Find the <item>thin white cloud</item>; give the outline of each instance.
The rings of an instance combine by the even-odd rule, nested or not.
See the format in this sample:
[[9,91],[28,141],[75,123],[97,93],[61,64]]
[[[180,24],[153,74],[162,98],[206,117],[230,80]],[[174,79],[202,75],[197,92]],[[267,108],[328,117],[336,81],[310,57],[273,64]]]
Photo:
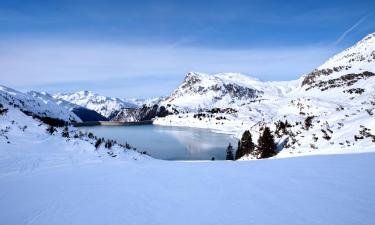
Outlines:
[[15,88],[23,86],[33,86],[63,83],[81,82],[107,82],[125,78],[133,80],[138,79],[142,80],[146,76],[154,76],[167,80],[180,80],[188,71],[199,71],[207,73],[232,72],[240,72],[266,80],[283,80],[294,79],[311,70],[333,54],[331,48],[308,46],[285,48],[262,48],[238,50],[228,49],[210,49],[194,47],[168,46],[133,46],[120,44],[90,43],[73,43],[65,41],[58,42],[44,41],[26,41],[22,42],[0,42],[0,84],[8,85]]
[[360,19],[353,25],[348,29],[340,35],[340,36],[334,43],[334,45],[337,45],[338,44],[351,32],[365,21],[371,14],[367,14],[369,15],[366,15]]

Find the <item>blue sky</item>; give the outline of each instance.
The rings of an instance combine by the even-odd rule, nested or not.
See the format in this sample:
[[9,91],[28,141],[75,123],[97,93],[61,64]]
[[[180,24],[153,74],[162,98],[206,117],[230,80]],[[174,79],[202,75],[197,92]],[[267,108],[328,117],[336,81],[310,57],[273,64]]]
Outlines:
[[265,80],[287,80],[296,79],[320,64],[334,54],[353,44],[369,33],[375,32],[375,1],[219,1],[79,1],[36,1],[0,0],[0,83],[17,89],[56,92],[73,91],[87,89],[106,95],[120,97],[149,97],[169,94],[182,80],[188,71],[198,71],[207,73],[230,72],[239,72]]

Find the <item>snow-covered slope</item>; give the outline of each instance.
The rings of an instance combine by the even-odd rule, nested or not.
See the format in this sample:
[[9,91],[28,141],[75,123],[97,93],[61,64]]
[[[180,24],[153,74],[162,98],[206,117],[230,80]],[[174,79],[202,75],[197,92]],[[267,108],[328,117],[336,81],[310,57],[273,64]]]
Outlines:
[[105,224],[118,225],[128,224],[145,225],[200,225],[204,224],[237,225],[259,224],[274,225],[284,224],[293,225],[315,225],[319,224],[342,225],[372,225],[375,219],[375,180],[373,173],[375,154],[363,154],[320,156],[238,162],[223,161],[205,162],[170,162],[154,160],[132,161],[102,160],[96,157],[88,157],[89,153],[75,149],[65,150],[66,154],[59,154],[53,149],[10,149],[0,156],[0,189],[2,194],[0,204],[0,224],[25,225],[64,225],[68,224],[83,225],[101,225]]
[[353,46],[334,56],[310,73],[304,76],[304,79],[302,85],[307,89],[318,87],[322,90],[325,90],[329,88],[340,86],[349,86],[358,80],[365,79],[375,76],[375,33],[367,35],[367,36]]
[[48,117],[62,120],[67,121],[72,121],[79,122],[82,120],[78,116],[66,108],[64,107],[60,107],[55,101],[46,99],[46,98],[42,99],[36,96],[30,94],[26,94],[4,86],[0,86],[0,102],[4,105],[11,105],[18,108],[24,112],[34,116],[43,117]]
[[58,105],[71,111],[75,108],[79,107],[81,107],[77,105],[64,100],[57,100],[50,94],[46,92],[29,91],[29,92],[25,93],[39,99],[45,102],[56,102]]
[[131,104],[135,105],[140,108],[141,107],[144,105],[152,105],[157,104],[161,101],[162,97],[155,97],[153,98],[142,99],[134,98],[127,98],[121,99],[124,101]]
[[[246,129],[251,131],[256,142],[261,127],[268,126],[277,134],[277,139],[280,145],[280,150],[284,146],[279,156],[301,153],[306,154],[318,154],[332,152],[375,151],[375,77],[375,34],[370,34],[352,47],[333,57],[317,69],[295,81],[277,82],[264,82],[243,75],[230,73],[224,74],[209,75],[197,73],[189,73],[181,85],[168,97],[159,103],[172,112],[171,108],[175,109],[174,114],[163,118],[157,118],[154,123],[161,125],[201,127],[214,129],[220,132],[232,133],[239,138]],[[289,126],[285,129],[280,129],[280,122],[288,121]]]
[[74,104],[70,102],[66,101],[62,99],[57,99],[55,98],[51,95],[45,92],[41,92],[31,91],[27,93],[27,94],[39,99],[45,102],[54,102],[61,107],[65,108],[72,112],[80,118],[83,122],[88,121],[104,121],[108,120],[108,119],[100,114],[93,110],[88,109],[79,105]]
[[[73,127],[60,128],[55,127],[51,133],[52,128],[46,124],[37,119],[27,115],[18,108],[13,105],[1,103],[0,108],[0,169],[3,175],[35,170],[36,169],[50,169],[66,165],[70,165],[76,161],[83,163],[95,162],[109,159],[112,160],[133,160],[150,158],[131,149],[127,149],[124,147],[112,142],[110,148],[105,147],[105,142],[101,143],[96,149],[95,145],[100,137],[95,137],[94,134],[84,133]],[[63,135],[63,129],[67,129],[67,134]]]
[[80,92],[70,93],[65,94],[63,93],[58,93],[52,96],[55,98],[63,100],[95,111],[109,119],[117,114],[121,109],[128,108],[135,108],[138,106],[132,103],[126,102],[118,98],[112,98],[99,95],[89,91],[78,91]]

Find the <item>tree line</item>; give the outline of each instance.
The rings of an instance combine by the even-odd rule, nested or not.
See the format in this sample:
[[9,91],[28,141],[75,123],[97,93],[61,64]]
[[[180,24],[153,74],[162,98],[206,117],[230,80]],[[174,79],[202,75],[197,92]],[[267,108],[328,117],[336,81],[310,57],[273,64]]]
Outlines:
[[269,127],[263,127],[260,132],[261,132],[257,145],[255,145],[252,139],[252,136],[249,130],[247,130],[243,133],[242,137],[238,142],[238,146],[237,150],[234,155],[233,145],[229,144],[226,150],[226,160],[237,160],[244,156],[249,155],[247,156],[252,156],[259,159],[264,158],[268,158],[277,155],[277,146],[275,142],[274,138]]

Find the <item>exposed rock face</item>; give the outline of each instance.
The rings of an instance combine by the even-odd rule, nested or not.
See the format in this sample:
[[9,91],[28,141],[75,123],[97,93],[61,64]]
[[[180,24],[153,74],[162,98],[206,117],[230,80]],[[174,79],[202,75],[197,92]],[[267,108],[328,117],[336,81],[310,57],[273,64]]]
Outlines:
[[233,84],[224,84],[223,87],[224,87],[222,91],[223,91],[223,95],[229,94],[230,97],[236,99],[250,99],[255,98],[264,93],[261,91],[254,89],[249,88],[240,86],[241,85]]
[[342,76],[338,78],[332,79],[326,81],[322,81],[311,83],[309,87],[306,90],[317,87],[322,91],[325,91],[332,88],[341,87],[346,87],[351,86],[360,80],[367,79],[373,77],[375,77],[375,73],[374,73],[366,71],[365,72],[357,74],[347,74]]
[[341,87],[346,85],[351,86],[355,82],[362,78],[366,79],[373,76],[375,72],[375,33],[368,35],[353,46],[334,56],[322,65],[305,76],[302,82],[302,86],[307,90],[317,87],[323,91],[327,90],[329,88]]
[[314,83],[316,81],[314,80],[318,78],[321,76],[328,76],[335,72],[339,72],[343,70],[343,69],[347,70],[351,68],[351,66],[340,66],[338,67],[333,67],[331,70],[330,68],[324,69],[316,69],[309,73],[304,79],[302,83],[303,87],[305,85],[310,85]]
[[157,117],[165,117],[165,116],[173,114],[172,112],[168,110],[165,106],[160,106],[156,104],[152,105],[144,105],[140,108],[134,109],[125,109],[121,110],[118,114],[111,119],[113,121],[129,122],[140,121],[144,121],[151,120]]
[[164,117],[168,115],[173,114],[171,112],[166,109],[166,107],[157,105],[149,106],[144,105],[143,107],[138,110],[138,117],[139,121],[151,120],[152,119],[156,117]]
[[139,121],[139,119],[137,116],[137,110],[139,109],[129,108],[127,109],[123,109],[119,111],[114,112],[114,114],[110,116],[110,120],[112,121],[125,122],[132,122]]

